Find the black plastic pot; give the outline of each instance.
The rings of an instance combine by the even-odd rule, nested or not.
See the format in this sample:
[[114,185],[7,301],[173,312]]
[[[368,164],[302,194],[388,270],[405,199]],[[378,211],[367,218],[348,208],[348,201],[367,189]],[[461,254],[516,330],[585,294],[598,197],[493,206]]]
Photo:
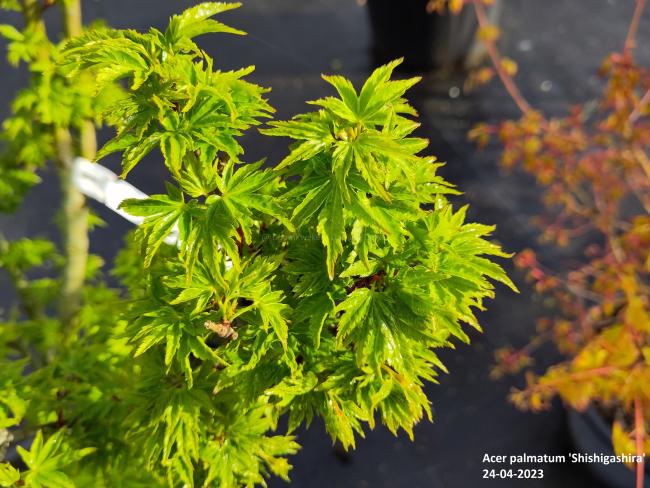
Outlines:
[[[611,424],[606,421],[597,409],[592,406],[582,413],[569,409],[568,416],[568,424],[574,445],[578,452],[586,454],[595,454],[614,455],[611,436]],[[600,463],[590,463],[585,465],[595,477],[612,488],[633,488],[635,484],[635,473],[621,463],[611,463],[607,465]],[[650,486],[650,466],[646,463],[645,470],[645,486]]]
[[[447,70],[464,70],[477,64],[483,53],[482,45],[476,42],[477,20],[471,5],[465,6],[459,14],[446,14],[428,13],[426,9],[428,0],[367,0],[368,9],[373,36],[372,49],[373,61],[378,65],[400,57],[405,57],[403,68],[410,71]],[[491,21],[495,22],[500,6],[496,1],[490,10]]]

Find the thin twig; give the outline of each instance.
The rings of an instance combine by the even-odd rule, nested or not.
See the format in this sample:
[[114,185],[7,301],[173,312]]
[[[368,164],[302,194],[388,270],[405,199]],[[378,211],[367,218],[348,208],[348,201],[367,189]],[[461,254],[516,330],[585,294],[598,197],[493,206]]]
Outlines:
[[636,46],[636,36],[643,11],[645,6],[646,0],[636,0],[636,4],[632,18],[625,41],[624,50],[626,53],[630,53]]
[[[507,91],[522,113],[527,113],[532,109],[530,105],[521,93],[511,76],[503,69],[502,62],[502,58],[497,48],[495,40],[484,40],[488,54],[495,69],[502,83]],[[480,0],[474,0],[473,4],[480,27],[484,28],[489,26],[489,21],[485,9]]]
[[641,113],[648,103],[650,103],[650,89],[648,89],[638,103],[630,115],[628,119],[631,124],[635,123],[638,119],[640,117]]

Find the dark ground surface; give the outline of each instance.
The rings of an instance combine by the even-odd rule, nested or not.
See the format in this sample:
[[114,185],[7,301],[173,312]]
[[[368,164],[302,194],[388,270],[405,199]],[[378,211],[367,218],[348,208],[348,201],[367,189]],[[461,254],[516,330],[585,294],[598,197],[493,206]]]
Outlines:
[[[303,450],[293,459],[292,486],[297,488],[354,487],[462,488],[481,487],[597,488],[601,486],[579,465],[555,464],[544,465],[544,480],[516,481],[490,481],[481,479],[483,454],[563,454],[571,449],[561,405],[543,414],[519,413],[506,399],[509,389],[522,378],[491,381],[488,375],[494,349],[509,343],[521,345],[532,332],[538,306],[525,290],[518,296],[502,287],[481,318],[485,334],[472,334],[473,343],[442,354],[451,373],[427,390],[436,412],[434,423],[423,423],[415,430],[415,443],[404,436],[395,438],[380,427],[368,433],[346,463],[335,455],[321,424],[300,433]],[[200,42],[222,68],[256,64],[255,82],[274,88],[269,97],[282,119],[308,109],[304,102],[329,92],[319,73],[341,72],[359,83],[368,73],[370,33],[364,9],[351,0],[247,0],[243,8],[223,16],[226,22],[251,33],[248,37],[206,36]],[[568,104],[584,102],[597,94],[601,82],[593,76],[601,60],[609,51],[621,48],[633,5],[633,0],[517,0],[508,1],[503,17],[503,50],[520,63],[519,86],[532,103],[550,113],[561,114]],[[431,139],[431,152],[448,165],[441,172],[465,193],[457,203],[471,203],[471,216],[480,222],[497,224],[496,238],[511,252],[535,245],[537,232],[528,220],[536,211],[537,191],[523,176],[499,174],[496,147],[479,153],[464,135],[474,122],[493,121],[517,115],[516,109],[497,83],[472,94],[450,99],[448,90],[463,80],[441,81],[429,76],[410,94],[422,117],[421,135]],[[164,27],[169,15],[193,2],[165,0],[84,0],[87,19],[102,17],[115,27]],[[55,177],[45,173],[46,182],[32,192],[16,217],[0,217],[0,232],[10,238],[41,235],[57,238],[56,228],[49,223],[60,198]],[[129,224],[99,207],[94,207],[109,225],[92,234],[92,249],[110,264]],[[286,154],[286,141],[251,134],[246,148],[249,161],[267,156],[272,163]],[[159,162],[150,157],[133,171],[129,180],[149,193],[160,190],[164,176]],[[0,116],[6,116],[8,102],[25,77],[0,61]],[[650,15],[643,17],[639,46],[649,46]],[[12,302],[8,284],[0,277],[0,305]],[[639,59],[648,65],[650,51],[639,49]],[[549,349],[537,367],[555,359]],[[105,163],[116,170],[120,161],[114,157]],[[270,481],[272,487],[287,486],[278,480]],[[0,23],[9,16],[0,13]],[[520,275],[512,274],[522,286]]]

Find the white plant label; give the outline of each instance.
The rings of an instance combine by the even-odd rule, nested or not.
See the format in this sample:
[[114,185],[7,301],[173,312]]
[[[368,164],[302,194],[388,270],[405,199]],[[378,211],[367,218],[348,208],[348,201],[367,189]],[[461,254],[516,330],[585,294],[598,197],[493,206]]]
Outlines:
[[[121,179],[114,173],[100,164],[94,163],[78,156],[73,163],[73,181],[78,190],[85,195],[101,203],[127,220],[137,225],[141,224],[144,219],[130,215],[118,207],[125,199],[144,199],[149,196],[129,183]],[[179,241],[178,228],[175,226],[164,241],[171,245],[178,245]]]

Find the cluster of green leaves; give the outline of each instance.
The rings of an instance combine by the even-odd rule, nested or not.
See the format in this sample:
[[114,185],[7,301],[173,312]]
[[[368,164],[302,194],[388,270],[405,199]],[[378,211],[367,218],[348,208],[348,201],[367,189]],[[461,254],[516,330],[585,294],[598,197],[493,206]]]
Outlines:
[[[0,319],[0,444],[5,443],[0,449],[0,486],[11,486],[58,487],[85,486],[83,479],[94,480],[101,479],[103,470],[113,465],[108,485],[142,477],[135,463],[127,461],[123,447],[124,439],[120,432],[120,417],[126,415],[128,391],[123,388],[134,374],[132,350],[124,337],[126,322],[115,318],[114,311],[122,305],[116,292],[106,287],[98,273],[102,263],[98,257],[92,257],[89,262],[83,307],[79,314],[78,334],[71,335],[64,324],[52,315],[60,292],[60,280],[56,277],[64,261],[50,241],[37,239],[22,239],[17,241],[0,243],[0,269],[12,279],[20,303]],[[25,469],[19,473],[2,461],[9,447],[14,447],[18,441],[32,441],[29,453],[18,446],[18,453]]]
[[[16,305],[0,312],[0,486],[63,487],[97,485],[107,466],[118,466],[110,476],[110,486],[144,478],[138,463],[125,463],[116,447],[124,440],[119,435],[119,418],[107,414],[120,411],[122,388],[132,374],[131,348],[123,337],[125,322],[117,322],[113,312],[120,307],[118,294],[104,284],[99,272],[103,262],[92,255],[86,264],[84,302],[74,332],[56,316],[66,262],[53,242],[43,239],[22,239],[9,242],[0,237],[0,268],[4,279],[8,278],[14,286]],[[3,122],[0,137],[0,212],[13,211],[21,202],[27,190],[40,181],[35,172],[50,162],[61,167],[56,138],[60,130],[77,134],[82,123],[89,118],[99,121],[104,106],[122,91],[115,85],[106,85],[98,93],[92,80],[85,75],[69,76],[58,63],[63,43],[51,43],[40,16],[44,9],[63,2],[10,1],[0,1],[0,8],[24,13],[25,26],[20,29],[10,25],[0,25],[0,33],[8,42],[8,58],[11,65],[25,64],[29,70],[29,85],[18,93],[11,107],[11,115]],[[5,458],[21,467],[21,472],[7,462]],[[105,446],[100,452],[91,446]],[[31,443],[29,450],[19,447]],[[147,484],[152,477],[145,473]],[[88,224],[99,223],[95,218]],[[78,145],[75,139],[70,148]]]
[[[244,161],[239,136],[272,114],[264,89],[244,79],[253,70],[215,71],[211,58],[195,44],[194,37],[211,32],[242,33],[211,18],[238,4],[202,3],[172,18],[165,32],[154,29],[144,32],[98,28],[68,42],[60,51],[59,69],[68,76],[93,78],[97,94],[119,83],[128,88],[107,107],[106,120],[118,130],[97,157],[121,151],[124,177],[150,152],[160,150],[171,179],[161,194],[122,203],[123,210],[145,219],[120,255],[115,272],[124,285],[129,302],[118,302],[115,293],[100,285],[90,286],[84,310],[75,348],[56,361],[56,375],[48,368],[33,374],[12,376],[31,403],[12,407],[5,417],[12,420],[33,409],[37,418],[28,425],[47,425],[70,445],[66,460],[85,455],[83,464],[53,462],[59,472],[79,485],[132,486],[255,486],[273,474],[288,479],[289,465],[286,457],[299,449],[292,432],[316,417],[322,418],[332,439],[348,449],[378,419],[395,433],[402,428],[411,435],[415,424],[432,413],[423,387],[445,369],[435,352],[455,340],[469,341],[462,324],[480,329],[475,313],[494,292],[492,280],[514,287],[501,268],[489,258],[508,256],[487,240],[493,228],[465,222],[466,208],[454,210],[446,198],[458,192],[438,175],[435,158],[421,155],[428,141],[414,137],[416,113],[403,96],[418,79],[391,80],[397,61],[375,71],[359,91],[342,76],[324,77],[339,94],[311,102],[318,110],[287,121],[270,122],[264,134],[294,139],[288,156],[274,168]],[[278,433],[278,419],[288,417],[288,433]],[[52,383],[59,382],[40,392],[34,390],[39,381]],[[12,480],[17,473],[4,466],[0,475]],[[178,245],[168,243],[172,229],[178,229]]]
[[[56,159],[55,128],[77,129],[84,120],[96,118],[96,114],[102,113],[106,105],[113,100],[119,91],[117,85],[106,85],[102,91],[95,93],[93,80],[85,76],[77,77],[66,76],[57,64],[63,42],[54,43],[49,40],[42,22],[28,16],[25,27],[21,30],[9,24],[0,24],[0,35],[7,40],[8,58],[11,65],[26,64],[30,72],[29,84],[18,93],[11,106],[11,116],[3,121],[0,137],[0,211],[13,211],[30,188],[40,181],[36,171],[48,162]],[[0,8],[15,10],[30,10],[30,2],[0,2]]]
[[91,448],[74,450],[64,442],[64,431],[59,431],[44,442],[42,431],[39,430],[34,439],[29,450],[18,445],[18,451],[27,469],[21,474],[17,469],[8,464],[0,464],[0,486],[13,486],[20,481],[24,485],[36,488],[53,488],[75,486],[70,479],[60,468],[77,462],[92,453],[95,449]]

